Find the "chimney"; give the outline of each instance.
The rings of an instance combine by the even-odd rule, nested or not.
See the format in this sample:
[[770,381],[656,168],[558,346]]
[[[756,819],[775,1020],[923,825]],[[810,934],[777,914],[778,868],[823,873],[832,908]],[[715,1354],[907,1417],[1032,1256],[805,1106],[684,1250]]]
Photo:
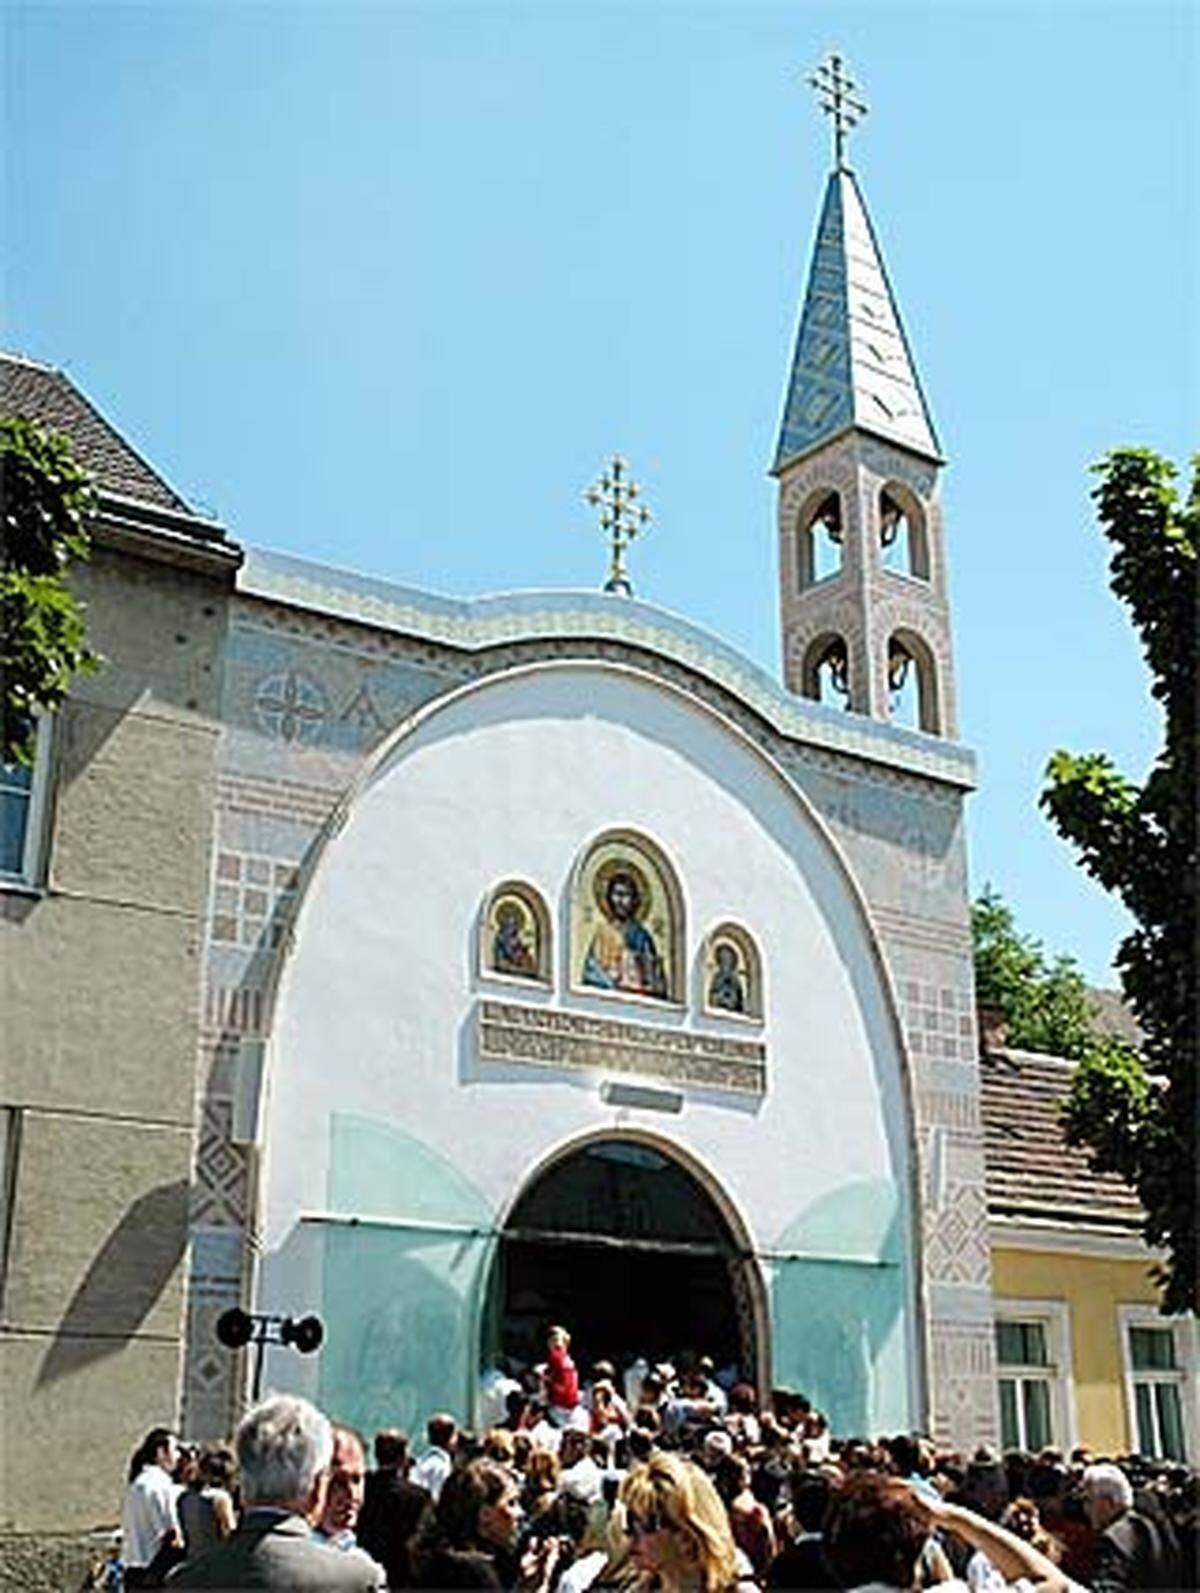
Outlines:
[[980,1003],[977,1007],[978,1035],[980,1054],[984,1056],[1006,1049],[1008,1041],[1008,1022],[1002,1009],[997,1005],[989,1003]]

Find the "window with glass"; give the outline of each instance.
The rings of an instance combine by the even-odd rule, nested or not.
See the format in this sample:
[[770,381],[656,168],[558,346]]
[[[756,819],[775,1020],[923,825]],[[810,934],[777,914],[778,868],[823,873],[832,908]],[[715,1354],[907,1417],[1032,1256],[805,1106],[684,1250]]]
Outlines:
[[0,762],[0,884],[33,884],[38,865],[42,815],[49,768],[49,719],[39,719],[32,766]]
[[22,877],[26,849],[32,793],[32,769],[20,765],[5,763],[0,766],[0,874],[15,877]]
[[1002,1447],[1035,1451],[1054,1442],[1053,1389],[1058,1373],[1051,1356],[1046,1322],[1034,1319],[998,1319],[995,1325]]
[[1184,1370],[1179,1361],[1174,1327],[1132,1323],[1127,1326],[1127,1354],[1132,1388],[1137,1447],[1140,1453],[1148,1457],[1186,1462],[1187,1450],[1183,1416]]

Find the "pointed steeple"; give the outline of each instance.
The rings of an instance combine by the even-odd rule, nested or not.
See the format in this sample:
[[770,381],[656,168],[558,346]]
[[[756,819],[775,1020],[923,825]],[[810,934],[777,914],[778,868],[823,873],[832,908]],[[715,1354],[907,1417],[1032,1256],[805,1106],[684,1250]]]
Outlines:
[[842,166],[829,174],[772,472],[852,425],[902,445],[934,461],[942,461],[936,435],[862,195],[852,172]]
[[938,495],[940,449],[862,196],[846,160],[846,136],[867,110],[839,55],[831,54],[810,79],[832,121],[834,158],[823,202],[773,472],[778,482],[780,609],[784,678],[790,691],[932,735],[956,735],[955,693],[942,519]]

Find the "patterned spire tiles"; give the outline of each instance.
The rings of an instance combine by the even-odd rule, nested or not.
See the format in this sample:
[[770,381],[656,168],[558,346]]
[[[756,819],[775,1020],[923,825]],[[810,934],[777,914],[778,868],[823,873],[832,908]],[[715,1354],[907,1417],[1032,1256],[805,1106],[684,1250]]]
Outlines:
[[937,461],[942,456],[867,212],[853,174],[843,169],[830,175],[820,220],[773,469],[854,425]]

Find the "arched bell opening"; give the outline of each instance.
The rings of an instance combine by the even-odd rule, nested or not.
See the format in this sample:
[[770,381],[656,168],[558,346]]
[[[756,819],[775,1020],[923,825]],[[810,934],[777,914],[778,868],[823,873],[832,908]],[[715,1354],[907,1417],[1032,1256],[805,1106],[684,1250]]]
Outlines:
[[815,584],[840,574],[843,566],[844,540],[844,521],[841,498],[839,492],[822,489],[809,497],[798,518],[796,555],[797,587],[802,591]]
[[643,1356],[651,1365],[668,1358],[677,1365],[708,1354],[719,1368],[735,1368],[737,1379],[758,1386],[767,1364],[765,1295],[755,1260],[713,1192],[669,1148],[643,1139],[613,1136],[594,1139],[571,1150],[534,1175],[515,1202],[501,1232],[488,1283],[481,1346],[483,1369],[503,1358],[513,1367],[530,1367],[544,1360],[546,1328],[560,1322],[572,1333],[572,1354],[582,1369],[603,1357],[620,1368]]
[[881,558],[885,569],[928,581],[930,574],[929,546],[925,512],[914,494],[899,483],[890,482],[881,489],[878,499],[878,529]]
[[936,735],[941,733],[941,715],[936,666],[932,653],[925,642],[912,631],[901,630],[894,633],[888,642],[887,671],[889,717],[894,724]]
[[850,682],[848,649],[844,638],[834,633],[825,633],[812,642],[805,653],[801,670],[801,689],[804,696],[827,705],[850,707]]

